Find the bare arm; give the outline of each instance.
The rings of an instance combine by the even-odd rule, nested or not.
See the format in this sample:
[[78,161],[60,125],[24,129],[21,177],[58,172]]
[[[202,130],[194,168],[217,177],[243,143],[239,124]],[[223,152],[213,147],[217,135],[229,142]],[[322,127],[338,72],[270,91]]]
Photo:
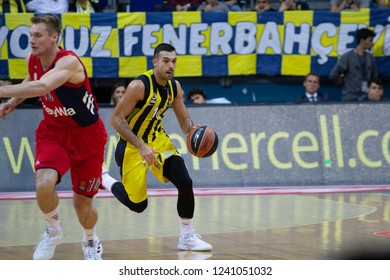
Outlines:
[[184,134],[188,134],[191,129],[194,125],[189,115],[187,108],[184,103],[184,93],[182,88],[179,82],[177,81],[176,80],[177,90],[178,88],[178,93],[172,104],[172,107],[174,111],[180,126]]
[[[7,103],[9,103],[15,106],[15,107],[21,103],[28,98],[17,98],[13,97],[13,98],[8,99]],[[30,77],[28,76],[21,82],[24,83],[28,82],[30,81]]]
[[142,100],[144,96],[144,86],[142,81],[137,80],[133,80],[128,86],[124,95],[118,103],[115,108],[110,119],[110,123],[113,128],[118,132],[123,139],[135,146],[138,150],[142,158],[142,161],[149,165],[153,164],[157,165],[158,163],[154,155],[159,152],[154,150],[140,139],[134,133],[130,128],[125,118],[134,110],[136,105],[138,101]]
[[42,76],[40,80],[34,81],[29,80],[20,84],[14,85],[5,86],[0,88],[0,97],[13,97],[17,99],[24,99],[32,97],[42,96],[64,84],[66,82],[76,83],[80,82],[84,80],[85,76],[83,68],[81,64],[76,57],[70,55],[62,58],[57,61],[55,67]]
[[[1,103],[0,106],[0,119],[5,119],[5,116],[9,114],[14,111],[19,104],[23,102],[26,98],[19,98],[13,97],[9,99],[4,103]],[[22,82],[23,83],[30,81],[30,79],[28,75]]]

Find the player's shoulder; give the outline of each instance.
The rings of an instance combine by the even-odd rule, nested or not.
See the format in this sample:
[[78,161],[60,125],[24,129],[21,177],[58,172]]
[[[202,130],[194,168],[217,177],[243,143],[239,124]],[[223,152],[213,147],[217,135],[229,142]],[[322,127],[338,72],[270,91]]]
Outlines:
[[177,89],[181,89],[180,90],[182,89],[181,85],[179,81],[173,78],[171,81],[173,87]]
[[76,54],[72,53],[65,53],[59,56],[58,57],[57,62],[55,62],[56,64],[60,63],[69,64],[81,64],[81,62],[79,58],[78,58]]
[[145,86],[145,81],[142,79],[140,79],[136,78],[138,79],[134,79],[128,84],[128,88],[131,89],[137,89],[144,88]]
[[151,75],[148,75],[148,73],[144,73],[136,77],[133,81],[139,81],[144,84],[149,83],[151,78]]

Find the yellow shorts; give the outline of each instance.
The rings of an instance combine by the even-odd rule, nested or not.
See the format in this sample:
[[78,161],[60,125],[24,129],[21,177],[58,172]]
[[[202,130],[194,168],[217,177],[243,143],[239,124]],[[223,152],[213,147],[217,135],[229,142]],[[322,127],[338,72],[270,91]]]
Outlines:
[[[137,148],[131,144],[127,143],[123,158],[122,171],[122,182],[129,197],[132,202],[137,203],[144,201],[147,197],[147,184],[146,180],[147,176],[147,170],[148,166],[143,165],[141,156]],[[156,156],[159,166],[157,167],[153,165],[149,167],[151,171],[157,179],[165,183],[169,181],[168,179],[163,176],[163,166],[166,159],[173,155],[179,155],[178,151],[170,139],[169,136],[164,133],[160,133],[157,137],[154,142],[148,144],[150,147],[159,152]]]

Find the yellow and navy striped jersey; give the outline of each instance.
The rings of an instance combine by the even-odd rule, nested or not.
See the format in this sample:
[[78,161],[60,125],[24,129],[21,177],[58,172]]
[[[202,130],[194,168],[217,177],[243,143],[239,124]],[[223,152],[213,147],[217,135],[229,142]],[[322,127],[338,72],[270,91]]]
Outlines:
[[145,84],[144,99],[138,102],[133,110],[126,119],[131,130],[142,140],[146,143],[150,143],[154,141],[159,132],[163,132],[162,119],[177,95],[177,87],[174,79],[168,80],[165,86],[158,85],[154,76],[153,70],[149,70],[136,78],[136,80],[140,80]]
[[10,0],[8,1],[0,1],[1,5],[0,6],[0,14],[3,13],[24,13],[28,12],[26,9],[25,5],[24,0]]

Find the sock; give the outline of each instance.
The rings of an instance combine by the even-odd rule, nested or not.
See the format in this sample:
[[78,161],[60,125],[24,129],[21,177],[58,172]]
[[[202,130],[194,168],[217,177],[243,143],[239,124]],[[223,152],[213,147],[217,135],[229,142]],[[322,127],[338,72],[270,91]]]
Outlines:
[[92,229],[85,229],[84,227],[83,240],[87,241],[92,240],[96,240],[98,239],[96,234],[96,230],[94,229],[97,227],[93,227]]
[[193,226],[192,228],[193,223],[193,219],[186,219],[180,218],[180,234],[181,236],[185,236],[191,234],[193,231]]
[[54,210],[48,213],[43,213],[43,215],[45,219],[47,222],[48,227],[53,228],[51,229],[59,230],[61,229],[61,225],[59,215],[59,207],[57,206]]
[[111,191],[111,189],[114,183],[118,182],[117,180],[110,176],[107,169],[103,168],[102,177],[102,184],[107,190]]

